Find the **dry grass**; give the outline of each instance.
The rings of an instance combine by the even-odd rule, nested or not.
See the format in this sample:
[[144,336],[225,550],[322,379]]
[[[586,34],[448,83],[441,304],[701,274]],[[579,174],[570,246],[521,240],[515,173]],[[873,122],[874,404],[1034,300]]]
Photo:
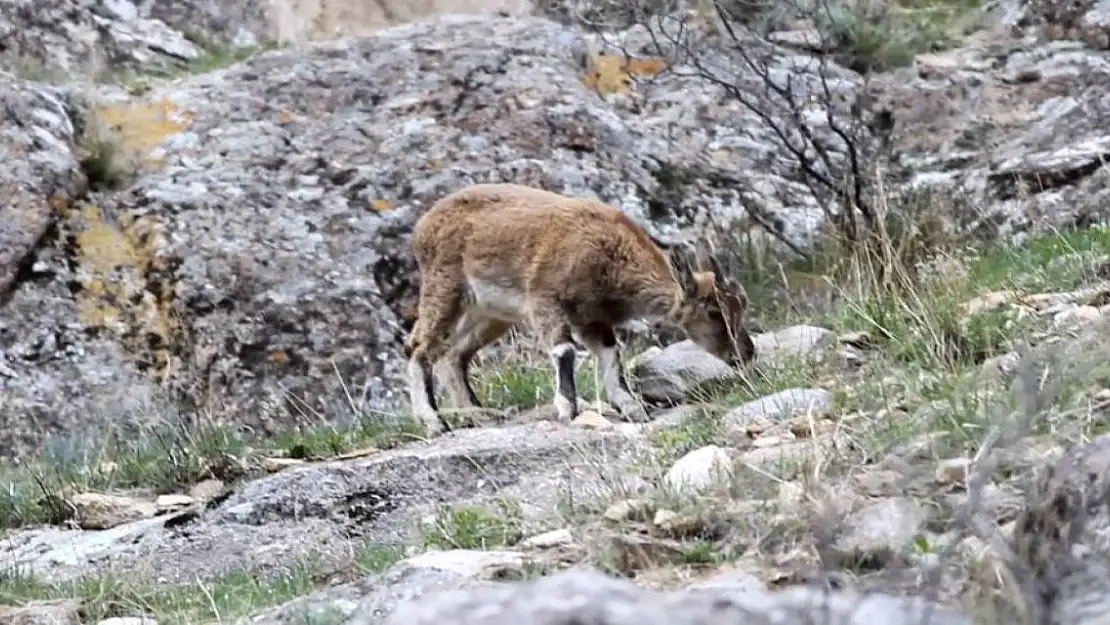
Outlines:
[[[1100,434],[1108,402],[1106,357],[1110,344],[1101,340],[1060,358],[1068,326],[1032,309],[1038,297],[976,312],[968,303],[1008,288],[1028,293],[1063,292],[1094,282],[1110,248],[1110,231],[1096,229],[1035,239],[1022,248],[946,254],[914,272],[878,281],[872,256],[857,258],[835,271],[850,278],[825,286],[838,292],[837,303],[818,318],[795,319],[845,332],[865,331],[873,338],[862,368],[848,371],[837,358],[816,362],[795,361],[694,400],[692,415],[678,425],[656,429],[650,450],[633,469],[646,489],[633,489],[607,458],[592,458],[589,490],[567,493],[562,518],[586,544],[586,558],[599,567],[659,587],[681,586],[728,566],[757,572],[769,586],[827,578],[890,592],[934,592],[980,616],[1003,620],[1015,617],[1015,598],[1023,592],[978,535],[986,522],[997,539],[1009,531],[1032,475],[1065,447]],[[753,433],[751,445],[741,450],[733,477],[718,489],[694,494],[669,491],[660,480],[676,459],[705,445],[736,447],[719,420],[729,408],[787,388],[824,388],[836,394],[835,408],[823,419],[806,418]],[[929,512],[925,531],[887,562],[845,560],[833,546],[852,514],[880,497],[910,496]],[[982,485],[936,477],[943,460],[974,462],[1008,503],[985,512],[975,498]],[[1036,380],[1036,385],[1010,385],[984,364],[986,360],[1035,345],[1019,362],[1017,375]],[[794,439],[789,455],[759,453],[760,441],[783,435]],[[1005,459],[990,465],[988,451]]]
[[[814,579],[898,592],[939,592],[943,599],[964,605],[982,623],[1014,621],[1025,591],[995,553],[982,547],[983,533],[1003,535],[1017,514],[1014,505],[985,510],[974,482],[936,479],[939,464],[949,458],[974,461],[984,477],[1019,504],[1033,472],[1065,447],[1102,433],[1110,385],[1110,343],[1092,339],[1080,352],[1066,351],[1071,330],[1016,299],[972,312],[968,303],[1006,288],[1024,294],[1070,291],[1096,281],[1110,254],[1110,230],[1092,229],[1036,238],[1020,248],[964,248],[880,237],[869,249],[833,248],[806,265],[763,254],[743,267],[757,322],[768,330],[802,322],[868,337],[857,368],[834,356],[817,362],[798,359],[692,398],[687,419],[654,429],[632,466],[582,449],[587,474],[569,479],[559,515],[550,528],[526,527],[517,502],[442,508],[421,532],[419,548],[511,549],[533,530],[570,527],[578,542],[553,567],[583,561],[660,589],[683,586],[728,567],[752,571],[771,587]],[[0,465],[0,530],[70,520],[69,495],[84,491],[179,492],[206,478],[233,482],[265,474],[268,461],[313,462],[370,453],[419,437],[419,428],[403,415],[364,414],[354,407],[347,425],[321,425],[268,440],[254,440],[221,428],[169,426],[108,436],[93,449],[62,449],[16,466]],[[276,576],[243,571],[206,585],[160,588],[101,576],[53,586],[18,572],[0,573],[0,604],[55,598],[77,598],[90,619],[143,612],[166,624],[224,621],[315,590],[335,574],[312,562]],[[93,206],[70,215],[84,267],[84,322],[124,334],[134,325],[112,301],[139,293],[152,269],[151,240],[141,235],[151,224],[111,223]],[[158,166],[157,148],[165,138],[189,128],[190,114],[161,101],[98,107],[81,140],[85,168],[97,189],[119,188],[141,167]],[[962,5],[901,3],[878,10],[874,3],[854,3],[829,13],[826,27],[867,66],[895,67],[922,50],[941,45],[952,17]],[[479,358],[474,376],[479,397],[503,419],[551,402],[552,365],[530,337],[518,336]],[[881,497],[911,496],[929,515],[923,531],[884,560],[845,558],[836,546],[855,513]],[[835,394],[830,413],[749,429],[744,441],[726,428],[721,417],[735,406],[790,388],[823,388]],[[735,450],[734,472],[718,486],[696,494],[668,488],[661,479],[681,456],[710,444]],[[623,92],[631,75],[661,72],[661,61],[591,57],[584,81],[602,94]],[[361,572],[385,569],[403,555],[394,547],[369,546],[355,557]],[[991,373],[985,362],[1029,347],[1018,363],[1018,384]],[[138,333],[172,335],[172,319],[152,301]],[[578,373],[579,394],[589,400],[603,399],[591,359],[583,358]],[[134,284],[106,281],[123,268]]]
[[[751,374],[734,385],[691,398],[692,415],[670,427],[657,427],[633,466],[583,451],[589,470],[568,483],[558,522],[572,529],[580,544],[554,566],[582,560],[657,587],[679,586],[729,567],[754,571],[770,586],[820,578],[901,592],[940,589],[943,599],[963,603],[977,614],[1006,615],[1018,590],[974,544],[963,511],[973,504],[967,483],[936,481],[937,463],[948,458],[976,458],[987,444],[1045,451],[1099,434],[1110,372],[1104,370],[1110,345],[1092,341],[1082,355],[1061,356],[1049,343],[1069,331],[1016,299],[972,312],[967,303],[1005,288],[1027,294],[1072,290],[1095,281],[1110,250],[1110,230],[1093,229],[1035,239],[1021,248],[951,249],[930,256],[896,253],[894,245],[839,256],[827,264],[802,266],[763,257],[757,275],[744,277],[754,302],[787,301],[773,313],[756,309],[762,326],[776,329],[798,321],[870,336],[859,367],[848,367],[836,356],[819,361],[797,360]],[[261,442],[221,429],[168,427],[106,438],[96,449],[53,453],[18,466],[0,466],[0,528],[66,521],[72,492],[141,489],[176,493],[203,479],[241,480],[264,474],[268,460],[311,461],[368,453],[420,436],[417,427],[402,415],[366,415],[352,407],[354,417],[346,426],[320,426]],[[163,589],[102,578],[59,587],[13,573],[0,578],[0,602],[13,603],[48,597],[78,597],[96,614],[148,613],[164,623],[186,623],[247,612],[318,588],[325,574],[309,565],[277,580],[243,572],[207,587]],[[478,358],[475,383],[485,404],[508,414],[551,402],[552,368],[542,350],[525,334]],[[929,511],[926,529],[885,562],[844,560],[833,546],[849,518],[877,496],[911,496]],[[495,508],[443,508],[423,531],[421,548],[508,548],[538,528],[524,526],[514,501]],[[788,388],[825,388],[836,397],[830,414],[752,429],[741,442],[722,425],[721,415],[740,404]],[[707,444],[736,449],[737,461],[732,477],[718,488],[695,494],[667,489],[660,480],[676,459]],[[142,245],[126,237],[126,230],[103,231],[82,228],[81,248],[107,267],[142,266]],[[1023,362],[1038,384],[1012,388],[984,372],[984,362],[1028,343],[1039,344]],[[989,470],[997,486],[1021,492],[1031,469],[1043,465],[1046,456],[1033,454]],[[583,358],[579,373],[580,396],[602,400],[591,359]],[[401,556],[397,551],[373,547],[357,557],[367,570],[387,566]],[[1031,410],[1036,421],[1009,428],[1001,443],[991,441],[1000,426]],[[775,437],[787,439],[791,453],[779,456],[768,443]],[[1012,509],[987,520],[993,528],[1013,520]],[[940,564],[940,581],[926,574]],[[903,476],[891,484],[889,470]]]

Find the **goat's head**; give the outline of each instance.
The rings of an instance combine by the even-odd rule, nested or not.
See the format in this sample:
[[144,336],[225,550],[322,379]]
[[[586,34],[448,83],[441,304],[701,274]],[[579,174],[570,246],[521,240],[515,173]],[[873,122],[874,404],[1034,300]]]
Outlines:
[[724,275],[706,240],[699,240],[692,254],[688,246],[677,245],[669,249],[669,258],[672,271],[682,290],[675,320],[691,340],[707,351],[735,366],[752,360],[755,355],[754,345],[743,324],[748,302],[745,290],[740,283]]

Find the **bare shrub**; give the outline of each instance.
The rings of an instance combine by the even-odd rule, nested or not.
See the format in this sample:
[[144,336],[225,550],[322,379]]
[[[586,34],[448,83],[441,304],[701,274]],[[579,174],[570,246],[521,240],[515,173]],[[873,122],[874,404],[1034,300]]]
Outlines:
[[[881,102],[872,74],[911,63],[916,53],[942,47],[948,43],[946,27],[957,9],[940,2],[937,8],[902,7],[896,2],[877,3],[866,0],[793,0],[771,3],[760,0],[695,0],[691,2],[652,0],[638,3],[562,2],[555,11],[594,32],[605,44],[629,60],[649,56],[665,59],[668,69],[647,81],[668,75],[714,86],[748,113],[737,124],[756,119],[774,147],[757,168],[806,186],[812,204],[820,210],[827,228],[817,240],[838,239],[841,250],[871,249],[881,241],[884,248],[922,248],[888,241],[889,214],[898,213],[902,201],[886,165],[895,126],[894,113]],[[698,164],[699,176],[713,187],[732,189],[739,197],[748,219],[806,261],[814,256],[813,245],[792,240],[785,232],[781,217],[748,178],[718,165]],[[912,235],[913,225],[907,228],[902,219],[896,236]],[[619,36],[615,31],[635,26]]]

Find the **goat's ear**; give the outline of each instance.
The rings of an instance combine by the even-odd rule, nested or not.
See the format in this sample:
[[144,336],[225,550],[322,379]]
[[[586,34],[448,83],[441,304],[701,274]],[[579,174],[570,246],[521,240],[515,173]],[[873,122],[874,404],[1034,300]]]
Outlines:
[[699,238],[696,244],[695,253],[695,262],[697,270],[703,272],[712,272],[715,278],[718,283],[724,283],[726,279],[708,241],[703,238]]
[[686,295],[691,296],[695,295],[697,291],[697,286],[690,263],[690,256],[689,251],[686,245],[675,245],[668,249],[668,256],[671,269]]

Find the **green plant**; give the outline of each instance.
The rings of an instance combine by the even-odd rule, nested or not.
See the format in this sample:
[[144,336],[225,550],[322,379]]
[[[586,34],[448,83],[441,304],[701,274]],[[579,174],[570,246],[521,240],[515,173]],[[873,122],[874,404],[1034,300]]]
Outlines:
[[523,517],[519,503],[511,500],[499,499],[493,502],[495,511],[476,505],[444,506],[440,507],[431,526],[426,529],[423,538],[424,546],[445,549],[485,549],[513,545],[523,538]]

